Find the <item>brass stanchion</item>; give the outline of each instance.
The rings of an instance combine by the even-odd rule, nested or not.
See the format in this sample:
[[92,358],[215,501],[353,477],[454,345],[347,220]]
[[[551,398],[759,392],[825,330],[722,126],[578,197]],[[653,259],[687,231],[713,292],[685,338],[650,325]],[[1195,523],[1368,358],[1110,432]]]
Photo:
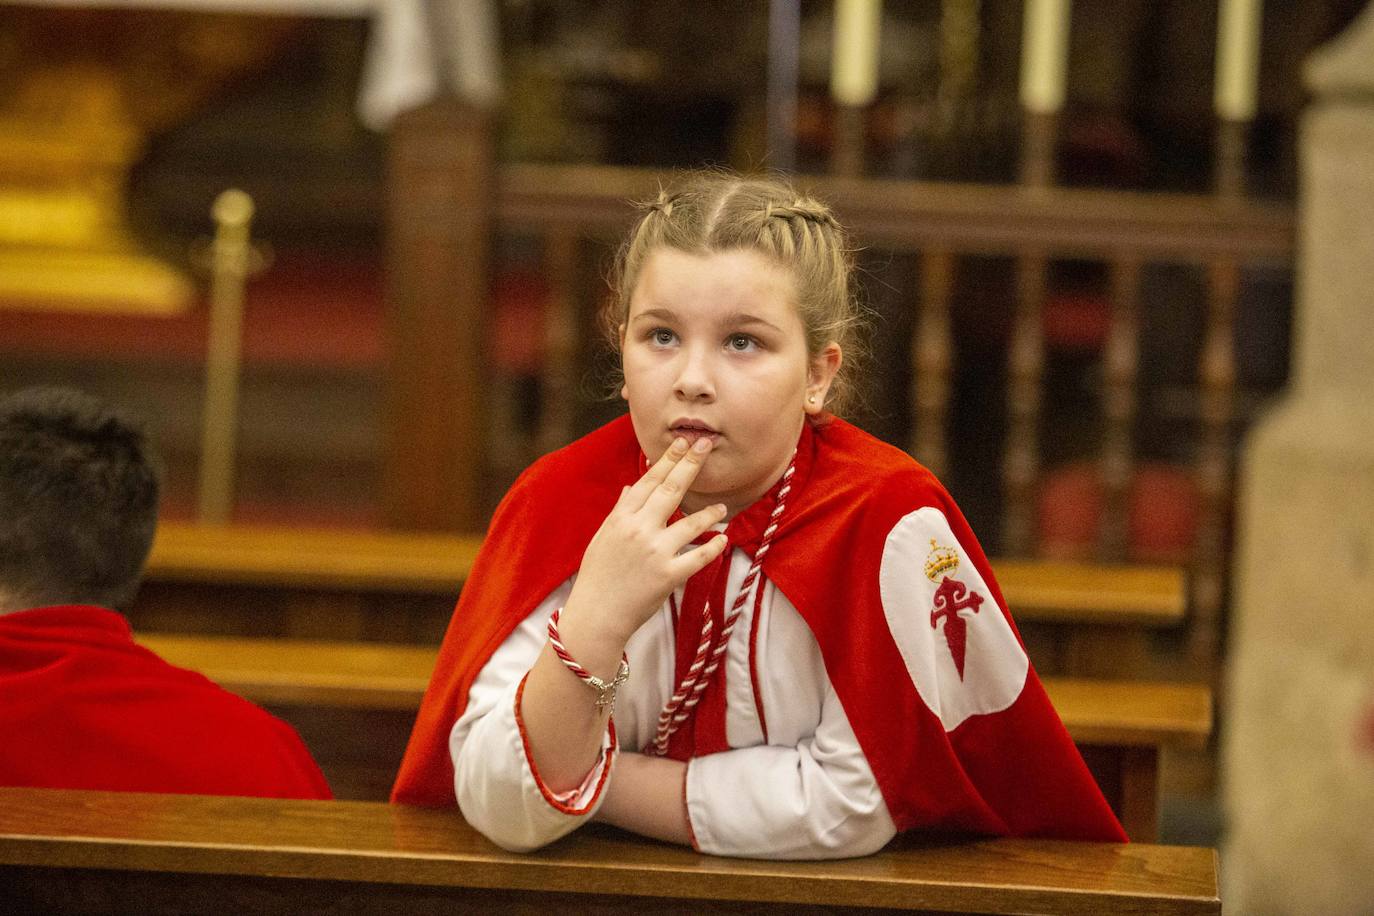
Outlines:
[[249,228],[254,211],[252,199],[243,191],[232,189],[220,193],[211,210],[217,227],[211,253],[212,267],[211,309],[206,366],[206,381],[202,415],[202,438],[198,513],[201,523],[227,524],[233,505],[238,404],[240,380],[244,287],[250,264]]

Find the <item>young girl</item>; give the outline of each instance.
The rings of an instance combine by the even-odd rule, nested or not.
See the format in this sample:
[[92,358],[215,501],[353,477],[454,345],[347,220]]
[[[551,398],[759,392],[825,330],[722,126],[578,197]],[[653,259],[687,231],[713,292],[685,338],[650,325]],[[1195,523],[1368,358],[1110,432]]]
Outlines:
[[628,414],[528,468],[502,502],[455,612],[393,792],[394,802],[459,806],[467,820],[495,842],[514,851],[539,848],[593,819],[714,854],[782,858],[843,857],[872,853],[907,828],[1122,841],[1125,837],[1052,709],[1029,663],[979,544],[944,488],[916,461],[831,415],[854,325],[848,241],[828,209],[781,183],[711,173],[692,176],[648,206],[620,253],[615,318]]

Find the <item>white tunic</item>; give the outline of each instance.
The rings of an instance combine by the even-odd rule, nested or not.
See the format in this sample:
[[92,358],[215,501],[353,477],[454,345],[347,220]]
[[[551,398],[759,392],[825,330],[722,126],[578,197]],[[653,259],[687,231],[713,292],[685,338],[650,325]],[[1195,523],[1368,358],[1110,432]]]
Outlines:
[[[776,858],[829,858],[866,855],[884,846],[896,830],[867,761],[827,675],[815,638],[790,601],[765,580],[755,650],[758,693],[767,727],[767,745],[757,710],[749,660],[754,601],[751,595],[730,638],[726,659],[726,734],[731,750],[692,759],[687,766],[685,809],[699,850],[711,854]],[[615,752],[605,753],[578,791],[558,798],[541,787],[529,762],[516,713],[516,690],[544,646],[548,618],[570,595],[573,578],[550,594],[518,627],[490,659],[471,688],[466,709],[449,734],[457,801],[465,818],[491,840],[508,849],[528,852],[570,833],[595,813],[604,796],[600,767],[611,766],[607,781],[614,779]],[[626,648],[632,676],[620,690],[612,723],[619,747],[638,752],[652,741],[659,713],[673,689],[675,635],[670,604],[666,604],[633,635]],[[751,561],[741,550],[732,553],[724,606],[732,606]]]

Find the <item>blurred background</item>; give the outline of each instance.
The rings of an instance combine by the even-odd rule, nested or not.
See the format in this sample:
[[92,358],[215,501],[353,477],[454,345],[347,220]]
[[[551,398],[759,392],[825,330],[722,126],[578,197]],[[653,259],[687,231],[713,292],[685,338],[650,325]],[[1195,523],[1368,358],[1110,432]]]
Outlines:
[[[229,0],[81,3],[0,3],[0,390],[41,383],[74,384],[145,416],[167,461],[165,519],[312,528],[479,531],[506,485],[533,458],[618,414],[605,374],[613,359],[596,321],[616,240],[667,170],[708,165],[789,171],[831,203],[854,233],[872,333],[854,422],[911,452],[939,472],[994,557],[1182,570],[1187,578],[1188,619],[1113,648],[1067,648],[1052,627],[1024,626],[1040,669],[1088,677],[1122,673],[1224,689],[1237,442],[1290,375],[1299,125],[1309,101],[1302,62],[1360,15],[1364,0],[1043,2],[1039,0],[775,0],[764,2]],[[1215,844],[1221,835],[1214,740],[1163,758],[1161,840]],[[306,635],[434,643],[442,633],[452,595],[387,605],[388,621],[340,632],[318,621]],[[155,583],[134,625],[248,634],[296,632],[275,623],[166,609],[187,596],[160,594]],[[254,212],[238,238],[214,202],[229,187],[248,193]],[[206,455],[214,426],[228,431],[230,457]],[[207,461],[220,467],[222,498],[206,500]],[[242,321],[212,332],[215,299]]]
[[[151,417],[170,464],[168,514],[185,518],[193,511],[207,308],[211,202],[228,186],[245,189],[257,204],[252,230],[259,253],[244,294],[243,389],[235,517],[381,525],[382,383],[389,357],[386,308],[389,109],[384,70],[381,14],[362,2],[189,2],[0,4],[0,251],[0,385],[66,380],[131,401]],[[781,166],[809,175],[831,172],[840,135],[831,87],[832,2],[773,4],[774,27],[795,41],[794,81],[769,108],[770,4],[523,1],[491,4],[496,29],[483,131],[495,168],[526,163],[672,168],[716,164],[745,170]],[[1060,186],[1199,193],[1212,189],[1218,119],[1213,107],[1217,4],[1143,1],[1074,6],[1054,163]],[[1018,180],[1023,123],[1019,91],[1022,0],[884,2],[872,100],[860,106],[864,177],[1013,186]],[[972,252],[958,257],[953,284],[954,412],[977,415],[951,427],[949,483],[990,548],[997,548],[1007,342],[1015,306],[1013,258]],[[1044,324],[1047,422],[1064,431],[1042,441],[1045,462],[1067,465],[1059,486],[1074,487],[1073,462],[1092,454],[1110,278],[1103,262],[1058,257],[1050,263]],[[1139,437],[1151,460],[1188,463],[1205,278],[1181,265],[1147,265],[1143,275]],[[1265,7],[1245,180],[1252,194],[1291,204],[1295,187],[1294,136],[1305,98],[1298,67],[1308,51],[1343,28],[1362,5],[1358,0],[1299,0]],[[542,354],[541,318],[551,292],[539,239],[499,225],[492,227],[483,326],[463,329],[488,341],[486,373],[511,379],[515,424],[531,423]],[[861,236],[865,299],[876,314],[869,392],[858,420],[891,442],[907,441],[910,320],[918,266],[912,252],[888,251]],[[1236,328],[1238,419],[1286,379],[1291,265],[1280,261],[1247,271]],[[611,242],[588,249],[578,295],[598,297]],[[573,427],[581,432],[614,407],[585,397]],[[374,101],[371,128],[359,116],[368,91]],[[770,151],[770,124],[788,148]]]

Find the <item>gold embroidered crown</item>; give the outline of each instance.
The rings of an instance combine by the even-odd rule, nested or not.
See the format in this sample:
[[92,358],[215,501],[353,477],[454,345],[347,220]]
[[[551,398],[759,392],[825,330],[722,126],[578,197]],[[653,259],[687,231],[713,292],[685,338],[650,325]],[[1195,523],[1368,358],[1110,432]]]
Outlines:
[[960,564],[960,558],[956,549],[952,547],[939,546],[935,539],[931,539],[931,550],[927,556],[924,568],[926,576],[932,581],[938,582],[941,577],[954,572]]

